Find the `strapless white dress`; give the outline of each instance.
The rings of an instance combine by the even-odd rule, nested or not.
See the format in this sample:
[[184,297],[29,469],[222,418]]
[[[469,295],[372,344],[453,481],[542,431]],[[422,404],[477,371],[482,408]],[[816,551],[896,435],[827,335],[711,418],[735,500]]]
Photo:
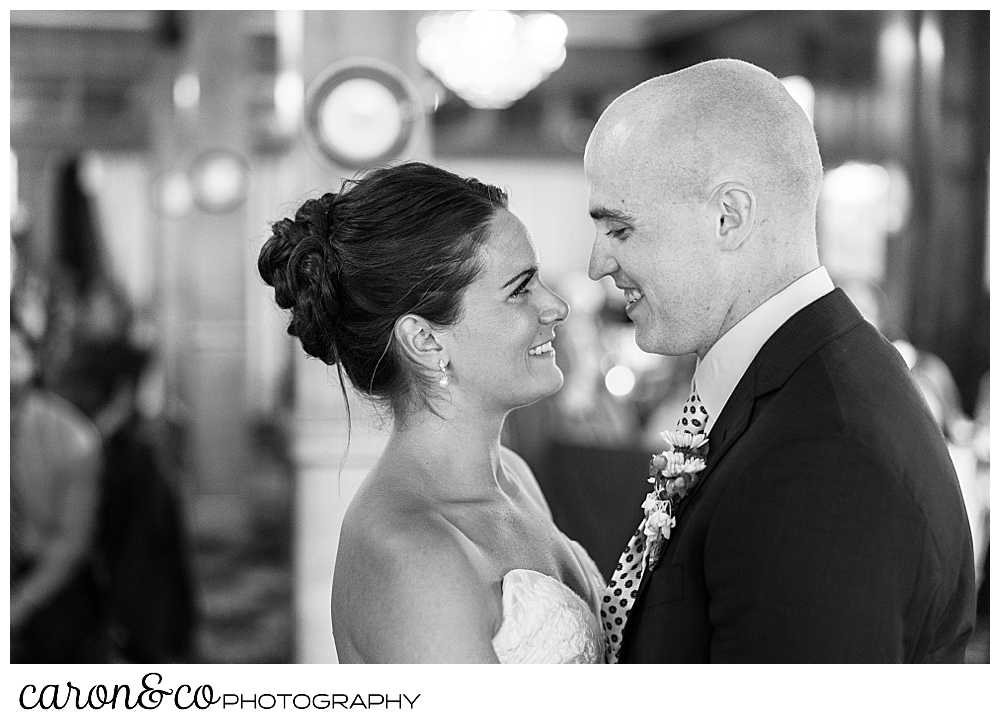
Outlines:
[[605,584],[597,567],[579,545],[572,542],[581,562],[587,571],[593,604],[589,604],[570,588],[555,578],[534,570],[514,569],[505,574],[502,583],[502,624],[493,639],[493,646],[501,663],[603,663],[605,659],[605,641],[600,622],[600,594]]

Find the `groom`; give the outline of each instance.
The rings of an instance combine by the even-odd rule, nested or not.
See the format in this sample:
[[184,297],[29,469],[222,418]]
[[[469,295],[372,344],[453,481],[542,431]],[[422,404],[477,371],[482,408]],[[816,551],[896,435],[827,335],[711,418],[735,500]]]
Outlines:
[[744,62],[718,59],[650,80],[619,97],[602,115],[587,144],[585,166],[596,233],[589,273],[593,280],[609,275],[624,293],[639,347],[663,355],[697,354],[699,361],[693,384],[696,402],[680,426],[708,432],[706,466],[664,519],[665,548],[641,567],[644,534],[639,529],[605,597],[605,621],[616,660],[626,663],[711,662],[961,662],[974,623],[975,593],[970,531],[957,480],[944,441],[898,353],[863,318],[818,262],[815,222],[823,169],[811,123],[773,75]]

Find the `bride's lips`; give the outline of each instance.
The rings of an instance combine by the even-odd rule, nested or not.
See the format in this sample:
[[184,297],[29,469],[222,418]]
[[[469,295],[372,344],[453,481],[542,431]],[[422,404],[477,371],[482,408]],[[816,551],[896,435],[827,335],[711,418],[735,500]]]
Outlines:
[[528,355],[532,357],[544,357],[553,356],[555,353],[552,344],[552,338],[544,343],[528,350]]

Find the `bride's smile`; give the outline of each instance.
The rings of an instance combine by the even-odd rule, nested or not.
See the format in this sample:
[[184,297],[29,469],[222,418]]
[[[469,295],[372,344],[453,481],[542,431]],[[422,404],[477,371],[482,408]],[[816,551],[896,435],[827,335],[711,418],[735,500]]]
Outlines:
[[566,319],[569,309],[565,301],[551,291],[540,279],[538,253],[523,223],[512,213],[504,209],[496,213],[479,256],[480,273],[466,290],[462,300],[463,316],[454,327],[439,335],[448,350],[454,378],[452,393],[472,402],[474,407],[504,410],[528,404],[559,390],[563,382],[563,376],[556,363],[554,344],[556,326]]
[[555,357],[555,353],[551,339],[543,344],[528,350],[529,356],[548,356]]

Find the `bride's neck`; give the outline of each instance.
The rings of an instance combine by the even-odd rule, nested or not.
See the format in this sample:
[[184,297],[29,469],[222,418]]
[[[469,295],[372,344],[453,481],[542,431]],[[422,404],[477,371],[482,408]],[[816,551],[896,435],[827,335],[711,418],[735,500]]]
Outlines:
[[500,438],[504,417],[447,415],[440,417],[427,410],[410,417],[393,431],[386,449],[387,454],[417,468],[422,478],[447,488],[454,493],[473,496],[493,492],[502,480],[500,460]]

